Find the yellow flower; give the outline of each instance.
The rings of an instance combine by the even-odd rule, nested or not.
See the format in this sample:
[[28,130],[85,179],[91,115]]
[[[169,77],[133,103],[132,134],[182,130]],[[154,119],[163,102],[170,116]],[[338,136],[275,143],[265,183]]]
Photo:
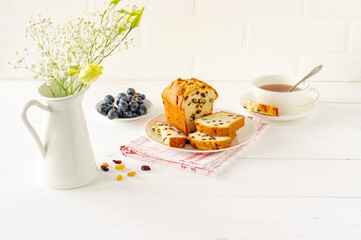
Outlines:
[[80,81],[87,85],[92,83],[95,82],[102,73],[102,71],[103,67],[98,65],[90,64],[89,64],[84,68],[82,68],[79,74],[79,77]]
[[72,76],[79,73],[80,71],[80,70],[78,66],[70,66],[72,67],[68,67],[67,72],[68,75],[71,76]]

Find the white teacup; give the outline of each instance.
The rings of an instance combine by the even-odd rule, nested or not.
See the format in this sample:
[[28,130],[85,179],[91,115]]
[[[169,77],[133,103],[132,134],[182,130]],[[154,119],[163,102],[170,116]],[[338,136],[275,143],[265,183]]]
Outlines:
[[[266,76],[261,76],[252,80],[252,89],[255,96],[257,102],[275,107],[277,107],[280,113],[285,113],[290,112],[296,108],[310,105],[314,102],[319,98],[319,92],[315,88],[311,88],[307,82],[304,82],[297,86],[301,89],[299,90],[291,92],[282,92],[267,90],[260,88],[262,86],[272,84],[282,84],[293,85],[297,83],[301,78],[295,76],[283,75],[264,75]],[[311,92],[313,92],[314,97],[308,98]]]

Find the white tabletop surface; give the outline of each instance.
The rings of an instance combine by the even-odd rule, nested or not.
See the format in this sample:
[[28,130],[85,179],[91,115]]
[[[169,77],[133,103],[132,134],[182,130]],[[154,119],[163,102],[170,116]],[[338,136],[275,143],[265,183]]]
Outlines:
[[[341,82],[322,82],[312,83],[322,94],[313,114],[301,120],[274,123],[221,175],[214,177],[205,176],[165,166],[150,164],[151,172],[138,172],[136,177],[119,182],[115,181],[115,173],[99,171],[96,179],[90,184],[82,188],[71,190],[51,190],[36,182],[36,167],[37,147],[20,120],[20,111],[25,102],[34,97],[39,81],[1,81],[0,86],[0,138],[1,142],[0,155],[1,159],[0,178],[0,239],[8,240],[19,239],[53,240],[76,239],[98,240],[103,239],[195,239],[199,240],[218,239],[288,239],[361,239],[361,83]],[[114,94],[128,87],[134,87],[137,91],[145,93],[154,103],[154,108],[149,117],[163,112],[160,96],[161,91],[170,82],[107,82],[99,80],[85,95],[83,105],[93,148],[99,166],[107,155],[117,152],[120,145],[143,133],[143,126],[149,118],[127,123],[112,122],[99,115],[94,109],[94,105],[106,94]],[[214,106],[239,112],[238,97],[251,89],[247,82],[211,82],[220,94]],[[42,113],[40,109],[31,108],[29,116],[32,123],[40,128]],[[137,169],[144,163],[136,161],[126,161],[125,165],[130,169]]]

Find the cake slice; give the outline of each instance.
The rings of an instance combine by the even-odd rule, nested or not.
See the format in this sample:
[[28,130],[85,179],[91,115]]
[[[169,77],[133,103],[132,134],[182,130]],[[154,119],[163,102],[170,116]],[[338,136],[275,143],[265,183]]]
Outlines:
[[236,135],[236,134],[231,135],[233,136],[210,136],[200,132],[197,131],[188,135],[189,140],[192,147],[202,150],[210,150],[221,149],[230,147],[233,140]]
[[253,101],[248,99],[248,101],[247,99],[244,105],[244,108],[253,112],[259,113],[272,116],[279,116],[278,109],[278,108],[263,104],[257,103]]
[[153,126],[152,125],[152,130],[161,136],[163,143],[171,147],[182,148],[184,148],[187,140],[187,138],[178,131],[174,129],[171,125],[165,122],[158,121],[157,120]]
[[230,136],[234,135],[236,131],[240,128],[244,126],[245,118],[244,116],[232,113],[225,112],[221,111],[223,112],[219,112],[200,118],[194,120],[196,125],[197,131],[211,136]]

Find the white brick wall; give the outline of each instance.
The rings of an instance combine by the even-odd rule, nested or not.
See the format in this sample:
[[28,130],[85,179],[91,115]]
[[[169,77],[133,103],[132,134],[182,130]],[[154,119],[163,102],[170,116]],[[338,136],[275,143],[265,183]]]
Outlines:
[[[361,0],[188,0],[131,0],[131,2],[146,6],[145,12],[140,28],[132,33],[136,40],[136,48],[120,53],[104,62],[104,74],[101,79],[118,80],[172,80],[178,77],[196,77],[206,80],[224,80],[247,81],[259,75],[273,73],[304,74],[317,64],[324,64],[324,70],[313,79],[317,81],[361,81]],[[0,0],[0,80],[11,79],[26,79],[32,77],[29,73],[12,69],[6,62],[14,59],[13,52],[31,44],[24,39],[24,28],[30,18],[40,14],[54,17],[57,22],[61,22],[70,14],[76,15],[90,9],[94,10],[103,8],[105,0]]]

